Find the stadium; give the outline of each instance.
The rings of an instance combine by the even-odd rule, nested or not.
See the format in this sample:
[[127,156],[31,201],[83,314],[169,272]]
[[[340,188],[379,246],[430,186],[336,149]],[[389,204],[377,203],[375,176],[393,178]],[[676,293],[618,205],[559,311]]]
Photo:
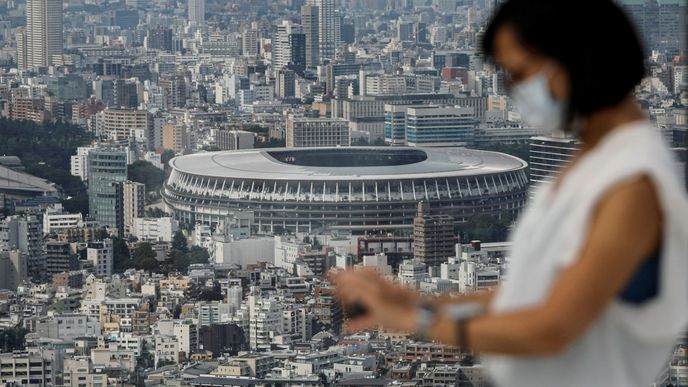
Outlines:
[[290,232],[313,232],[321,230],[347,230],[354,233],[385,232],[412,228],[418,201],[426,201],[439,212],[454,216],[459,223],[476,214],[497,215],[505,210],[517,214],[525,204],[528,189],[527,162],[506,154],[460,148],[359,147],[277,148],[199,153],[170,159],[171,173],[162,191],[166,207],[181,222],[189,224],[202,223],[211,225],[223,221],[225,217],[238,211],[254,211],[253,229],[258,233]]

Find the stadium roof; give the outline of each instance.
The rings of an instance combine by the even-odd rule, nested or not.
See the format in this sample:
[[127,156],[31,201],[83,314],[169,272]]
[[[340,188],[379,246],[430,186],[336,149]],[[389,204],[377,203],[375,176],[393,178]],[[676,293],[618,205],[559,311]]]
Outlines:
[[328,148],[275,148],[199,153],[177,157],[170,161],[170,165],[178,171],[198,176],[248,179],[279,180],[327,180],[331,181],[348,180],[411,179],[422,177],[456,177],[498,173],[520,170],[527,166],[526,162],[516,157],[500,153],[460,148],[363,147],[332,147]]
[[24,196],[33,196],[41,194],[55,194],[59,191],[52,182],[32,175],[1,166],[0,167],[0,192],[7,192],[20,193]]

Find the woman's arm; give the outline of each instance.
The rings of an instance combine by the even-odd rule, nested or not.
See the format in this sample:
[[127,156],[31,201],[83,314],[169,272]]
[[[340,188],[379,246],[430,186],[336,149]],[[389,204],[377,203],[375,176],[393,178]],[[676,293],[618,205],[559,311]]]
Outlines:
[[445,294],[438,296],[429,298],[429,300],[438,310],[445,306],[458,303],[466,303],[468,302],[481,304],[485,306],[489,305],[494,295],[494,289],[489,289],[480,291],[458,294]]
[[[645,257],[649,256],[660,243],[661,237],[662,211],[651,180],[646,175],[617,186],[607,193],[599,203],[594,214],[585,244],[579,256],[570,267],[562,271],[552,287],[549,297],[541,306],[526,310],[497,314],[488,314],[468,321],[465,332],[470,346],[474,351],[507,354],[548,354],[560,351],[585,332],[603,312],[628,282]],[[441,315],[433,325],[429,336],[439,341],[451,344],[458,344],[456,322]]]
[[[596,320],[619,293],[645,258],[658,246],[661,237],[662,211],[651,180],[644,176],[616,186],[601,199],[592,218],[586,241],[572,265],[562,271],[553,284],[549,296],[540,306],[508,313],[489,314],[471,319],[466,326],[466,334],[470,347],[478,352],[509,354],[546,354],[560,351],[577,338]],[[362,303],[370,312],[364,316],[348,321],[346,328],[349,332],[373,328],[380,325],[392,330],[413,331],[418,327],[418,306],[422,300],[416,293],[384,280],[370,272],[356,272],[346,271],[334,277],[338,297],[345,303]],[[432,339],[449,344],[458,344],[456,322],[440,314],[428,333]]]

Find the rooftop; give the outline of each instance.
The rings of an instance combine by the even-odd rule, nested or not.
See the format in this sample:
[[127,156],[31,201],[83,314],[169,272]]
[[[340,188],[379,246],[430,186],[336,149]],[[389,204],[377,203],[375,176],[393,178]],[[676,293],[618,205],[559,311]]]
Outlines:
[[194,175],[214,177],[283,180],[366,180],[471,176],[521,170],[528,164],[519,158],[500,153],[451,147],[443,148],[375,147],[323,147],[321,148],[280,148],[198,153],[177,157],[171,160],[170,164],[175,170]]

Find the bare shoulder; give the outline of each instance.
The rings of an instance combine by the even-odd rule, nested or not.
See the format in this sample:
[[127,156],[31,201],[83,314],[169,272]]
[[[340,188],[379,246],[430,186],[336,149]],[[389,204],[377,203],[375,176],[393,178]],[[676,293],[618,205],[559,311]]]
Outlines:
[[640,174],[614,185],[599,201],[594,214],[590,237],[595,245],[606,245],[614,248],[618,252],[627,252],[626,256],[631,255],[639,258],[648,255],[658,246],[662,233],[662,225],[663,213],[655,181],[646,174]]

